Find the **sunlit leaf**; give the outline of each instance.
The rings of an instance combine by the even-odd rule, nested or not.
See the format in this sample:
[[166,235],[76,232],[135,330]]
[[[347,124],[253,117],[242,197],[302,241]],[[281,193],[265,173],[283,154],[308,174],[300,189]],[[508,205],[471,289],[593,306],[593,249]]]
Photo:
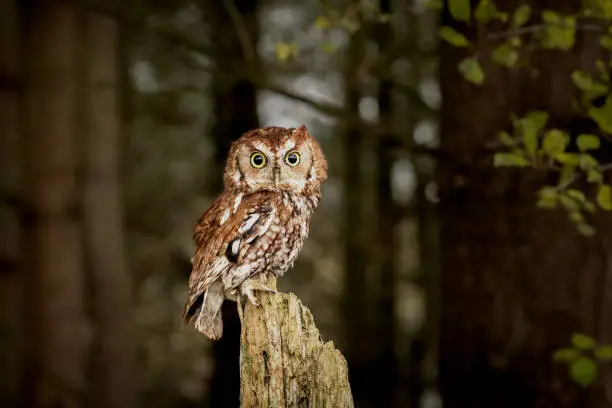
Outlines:
[[556,155],[564,152],[570,141],[570,137],[566,133],[561,131],[557,129],[552,129],[547,131],[543,139],[543,147],[544,152],[552,156],[556,156]]
[[612,188],[606,184],[602,184],[599,188],[597,195],[597,201],[599,205],[602,209],[607,210],[607,211],[612,210]]
[[585,387],[596,379],[598,372],[598,368],[596,363],[591,359],[584,356],[580,356],[577,360],[570,364],[570,369],[569,369],[571,378],[579,384]]
[[471,9],[470,0],[448,0],[448,5],[451,16],[456,20],[463,21],[467,22],[470,21],[471,15]]
[[[595,347],[596,343],[594,339],[584,334],[580,333],[574,333],[571,338],[571,342],[574,347],[580,350],[589,350]],[[584,200],[584,196],[582,193],[582,197]]]
[[580,163],[580,157],[578,154],[570,153],[560,153],[556,155],[555,155],[554,159],[563,164],[570,165],[578,166]]
[[553,355],[553,360],[557,362],[561,362],[570,363],[574,361],[580,357],[580,352],[572,348],[563,348],[565,349],[560,349],[556,351]]
[[517,7],[513,15],[512,24],[515,28],[516,27],[522,26],[528,22],[531,14],[531,9],[529,5],[524,4]]
[[466,80],[479,85],[483,83],[485,76],[484,72],[481,67],[479,62],[473,58],[469,57],[462,60],[459,64],[458,69],[462,73]]
[[552,49],[556,48],[566,50],[570,49],[574,46],[576,30],[576,21],[575,17],[563,17],[563,18],[553,11],[547,10],[542,13],[543,20],[547,24],[544,30],[538,32],[542,47]]
[[523,133],[523,140],[526,150],[533,156],[537,150],[538,144],[537,129],[535,124],[528,116],[520,120],[522,133]]
[[546,111],[531,111],[525,116],[531,121],[532,121],[536,129],[536,131],[540,131],[545,125],[548,119],[549,115]]
[[512,153],[496,153],[494,156],[494,166],[497,167],[511,166],[520,167],[527,167],[530,163],[526,158],[520,155]]
[[453,45],[457,47],[463,47],[468,46],[469,42],[465,36],[457,31],[451,27],[447,26],[442,26],[438,31],[441,38]]
[[605,85],[593,79],[590,74],[581,70],[577,70],[572,73],[571,78],[575,85],[580,89],[585,92],[589,93],[591,97],[596,97],[601,95],[605,95],[608,91],[608,87]]
[[492,57],[493,61],[499,64],[507,67],[511,67],[515,66],[519,58],[519,54],[514,46],[508,42],[507,42],[500,45],[494,49],[492,53]]
[[605,48],[609,50],[612,50],[612,36],[610,35],[603,35],[600,39],[600,44]]
[[588,112],[589,116],[596,122],[602,130],[608,133],[612,134],[612,95],[608,96],[604,105],[599,108],[591,107]]
[[603,361],[612,361],[612,345],[608,345],[606,346],[602,346],[595,350],[594,355],[599,359]]
[[516,141],[506,132],[500,132],[498,135],[499,140],[505,145],[509,147],[516,145]]
[[507,21],[508,17],[507,13],[500,12],[497,8],[493,0],[481,0],[478,4],[476,8],[474,13],[476,20],[482,23],[486,23],[492,20],[497,19],[503,22]]
[[580,134],[577,139],[577,145],[580,151],[584,152],[585,151],[598,149],[600,146],[600,139],[596,136],[588,134]]

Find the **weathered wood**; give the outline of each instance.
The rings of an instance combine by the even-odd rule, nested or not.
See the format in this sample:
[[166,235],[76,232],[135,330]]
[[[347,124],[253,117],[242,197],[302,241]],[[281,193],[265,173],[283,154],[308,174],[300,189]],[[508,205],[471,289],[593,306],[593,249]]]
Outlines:
[[[240,366],[241,386],[240,396],[242,408],[261,407],[324,407],[335,408],[354,407],[348,377],[348,368],[344,358],[331,341],[323,343],[311,313],[294,294],[264,294],[257,292],[261,307],[250,304],[237,306],[242,325],[241,332]],[[274,279],[265,283],[272,288],[277,287]]]

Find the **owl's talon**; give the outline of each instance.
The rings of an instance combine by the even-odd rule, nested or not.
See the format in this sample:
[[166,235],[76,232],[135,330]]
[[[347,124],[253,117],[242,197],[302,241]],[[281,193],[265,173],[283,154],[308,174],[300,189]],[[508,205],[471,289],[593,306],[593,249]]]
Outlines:
[[260,282],[252,280],[244,281],[240,286],[240,291],[243,296],[246,296],[251,303],[256,306],[261,306],[257,299],[254,293],[256,291],[270,292],[276,294],[277,292],[276,290],[272,289],[265,285]]

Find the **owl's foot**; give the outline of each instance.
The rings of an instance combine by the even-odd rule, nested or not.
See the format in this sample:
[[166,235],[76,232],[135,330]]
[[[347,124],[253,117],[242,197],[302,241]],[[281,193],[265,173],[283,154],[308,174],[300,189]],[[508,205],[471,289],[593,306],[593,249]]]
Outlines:
[[256,306],[260,306],[260,304],[257,300],[254,291],[261,291],[270,292],[275,294],[278,291],[272,289],[258,281],[249,279],[245,281],[240,285],[239,289],[242,296],[246,296],[251,303]]

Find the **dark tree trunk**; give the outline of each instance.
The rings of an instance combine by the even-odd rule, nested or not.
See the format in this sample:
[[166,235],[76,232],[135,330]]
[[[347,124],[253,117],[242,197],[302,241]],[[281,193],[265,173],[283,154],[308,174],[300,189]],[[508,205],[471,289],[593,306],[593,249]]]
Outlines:
[[[397,250],[396,227],[398,220],[398,213],[393,200],[392,183],[392,169],[396,154],[392,141],[392,135],[379,135],[376,148],[377,178],[377,196],[375,213],[378,219],[378,226],[374,243],[376,264],[378,268],[378,275],[374,311],[375,315],[373,332],[377,333],[376,352],[376,364],[379,374],[373,383],[376,387],[373,391],[378,406],[391,407],[395,406],[397,391],[397,359],[395,351],[396,321],[395,306],[396,258]],[[380,123],[393,123],[392,85],[389,80],[384,79],[379,84],[378,101]],[[387,46],[391,44],[392,31],[390,24],[383,23],[377,29],[377,41],[380,54],[384,54]],[[389,14],[391,9],[389,0],[379,0],[381,13]]]
[[24,245],[28,254],[23,261],[28,280],[25,299],[29,354],[26,383],[30,406],[73,408],[81,406],[81,398],[85,388],[85,364],[83,288],[81,231],[78,212],[79,196],[76,179],[77,161],[77,46],[78,40],[76,7],[72,1],[41,1],[22,1],[23,21],[25,87],[23,157],[22,169],[24,198],[27,210],[24,225]]
[[19,383],[21,375],[21,356],[23,351],[20,347],[22,340],[20,308],[22,284],[19,215],[20,208],[19,191],[19,140],[21,127],[19,121],[20,80],[19,65],[19,39],[17,11],[12,1],[2,0],[0,4],[0,161],[2,168],[0,175],[0,366],[2,370],[0,377],[0,406],[9,406],[16,405],[19,394]]
[[[219,75],[213,77],[213,87],[215,121],[212,131],[216,146],[214,171],[211,165],[210,179],[211,193],[218,194],[222,189],[222,177],[225,163],[231,142],[239,137],[245,132],[259,126],[257,111],[256,88],[251,82],[229,74],[244,70],[248,66],[257,67],[257,46],[259,34],[258,21],[258,2],[254,0],[239,0],[234,2],[206,1],[204,5],[211,18],[213,42],[216,46],[215,55]],[[214,344],[214,352],[215,368],[211,384],[210,402],[212,407],[238,407],[240,391],[239,355],[240,351],[240,323],[235,302],[226,301],[222,308],[224,331],[222,338]],[[230,11],[223,5],[232,3],[236,9]],[[242,29],[247,37],[241,41],[240,34]]]
[[[571,101],[576,91],[568,76],[578,67],[589,69],[598,56],[598,42],[592,35],[580,34],[574,51],[542,51],[535,54],[530,63],[540,71],[537,77],[529,76],[529,69],[513,75],[489,63],[484,64],[488,77],[481,88],[467,83],[457,71],[457,64],[465,55],[463,50],[443,45],[440,66],[440,79],[444,103],[440,118],[442,149],[453,153],[439,164],[438,182],[440,195],[442,271],[442,295],[440,365],[440,384],[445,408],[495,407],[500,408],[532,407],[543,408],[578,407],[601,408],[611,406],[612,400],[606,399],[602,380],[584,390],[570,380],[564,366],[554,363],[551,358],[553,351],[567,344],[572,332],[583,332],[609,343],[611,339],[610,280],[612,276],[612,220],[609,213],[599,213],[592,218],[600,233],[591,239],[580,236],[563,211],[539,210],[535,208],[536,190],[545,183],[553,181],[532,170],[493,169],[491,155],[482,150],[486,142],[494,140],[498,131],[508,126],[511,112],[520,115],[533,108],[550,110],[552,126],[566,126],[571,119]],[[552,8],[561,12],[576,10],[582,3],[577,0],[530,2],[534,8]],[[482,36],[478,41],[478,52],[485,61],[492,48]],[[452,24],[446,14],[443,23]]]
[[135,359],[135,325],[132,298],[132,287],[124,247],[123,221],[121,200],[120,163],[121,140],[123,135],[121,112],[119,104],[119,24],[110,18],[86,12],[83,23],[83,44],[85,76],[83,87],[86,100],[85,108],[84,139],[85,164],[84,209],[86,254],[95,334],[93,348],[93,368],[92,405],[102,408],[110,407],[123,408],[136,407],[138,398]]

